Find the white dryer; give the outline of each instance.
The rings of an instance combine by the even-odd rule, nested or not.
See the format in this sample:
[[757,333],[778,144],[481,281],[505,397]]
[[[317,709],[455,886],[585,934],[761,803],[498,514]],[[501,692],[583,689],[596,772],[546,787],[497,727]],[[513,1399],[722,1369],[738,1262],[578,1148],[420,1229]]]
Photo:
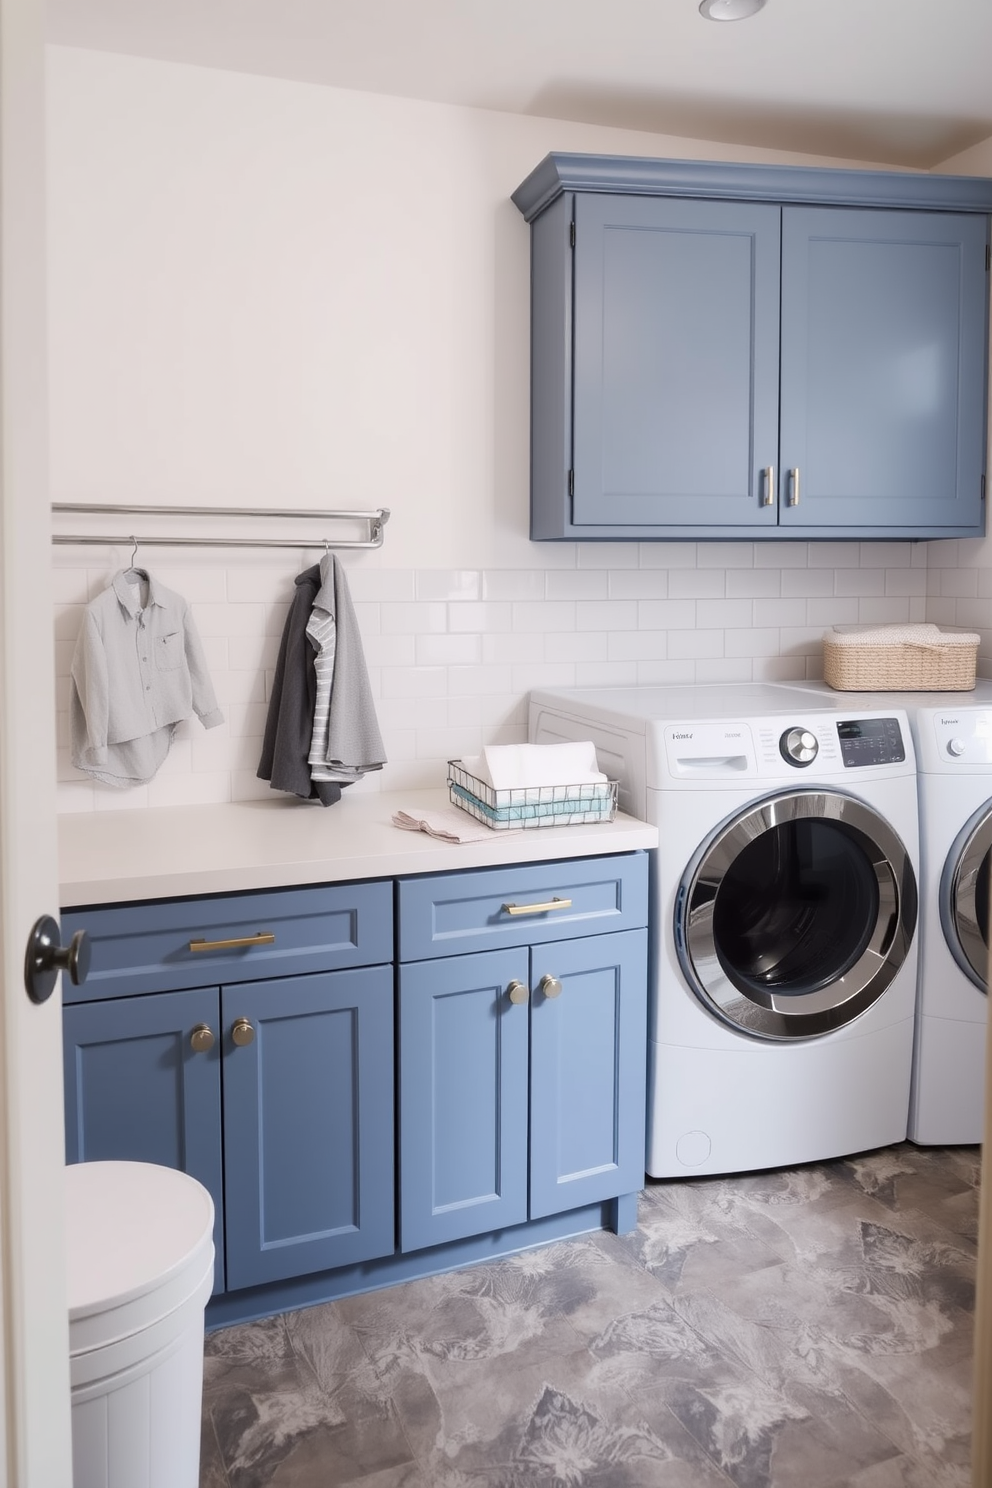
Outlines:
[[918,825],[914,749],[905,713],[858,708],[841,715],[786,686],[739,685],[532,693],[529,738],[537,743],[593,738],[601,768],[620,779],[622,807],[660,827],[653,877],[647,1172],[657,1178],[746,1171],[828,1158],[899,1142],[907,1135],[916,983]]
[[989,929],[990,864],[992,860],[992,683],[984,681],[967,693],[852,694],[834,692],[822,682],[804,687],[819,702],[845,713],[855,706],[898,706],[909,715],[916,745],[921,833],[920,945],[917,1019],[908,1136],[917,1143],[939,1145],[977,1144],[983,1139]]

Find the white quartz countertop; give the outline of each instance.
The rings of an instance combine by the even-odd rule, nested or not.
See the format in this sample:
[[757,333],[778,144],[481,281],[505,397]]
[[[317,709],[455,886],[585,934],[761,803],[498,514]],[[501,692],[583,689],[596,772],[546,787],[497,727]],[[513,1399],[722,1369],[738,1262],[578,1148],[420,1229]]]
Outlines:
[[[490,832],[486,841],[454,844],[393,826],[391,818],[398,809],[415,816],[449,806],[446,789],[347,795],[330,808],[286,798],[210,805],[78,813],[59,818],[60,904],[66,908],[193,895],[420,874],[615,853],[656,847],[658,829],[618,812],[614,822]],[[466,824],[478,825],[466,814]]]

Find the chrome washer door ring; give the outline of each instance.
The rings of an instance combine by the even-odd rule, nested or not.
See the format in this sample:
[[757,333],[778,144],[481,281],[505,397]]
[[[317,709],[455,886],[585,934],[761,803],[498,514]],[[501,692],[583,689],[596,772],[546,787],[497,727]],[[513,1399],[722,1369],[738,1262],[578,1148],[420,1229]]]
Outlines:
[[691,988],[710,1012],[726,1024],[754,1038],[779,1041],[819,1037],[855,1020],[883,994],[905,961],[915,932],[918,906],[916,877],[904,844],[890,825],[864,802],[838,791],[798,789],[766,797],[727,819],[699,849],[683,875],[675,909],[675,940],[680,962]]
[[973,983],[983,991],[987,991],[988,936],[989,928],[990,854],[992,850],[992,803],[987,802],[970,819],[958,835],[945,861],[940,884],[939,903],[942,928],[949,948],[958,964]]

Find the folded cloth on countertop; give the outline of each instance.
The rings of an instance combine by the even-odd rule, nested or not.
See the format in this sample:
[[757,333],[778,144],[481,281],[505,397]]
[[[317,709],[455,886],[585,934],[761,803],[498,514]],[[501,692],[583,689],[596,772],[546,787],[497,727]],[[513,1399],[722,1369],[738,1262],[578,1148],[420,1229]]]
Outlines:
[[845,647],[880,646],[892,646],[943,647],[947,645],[977,645],[981,637],[975,632],[943,631],[936,624],[919,622],[896,624],[836,626],[828,633],[831,644]]
[[392,824],[404,830],[421,831],[440,840],[455,843],[473,842],[492,839],[493,833],[489,826],[474,821],[458,808],[447,808],[443,807],[416,815],[400,810],[392,816]]
[[526,744],[485,746],[482,756],[462,760],[463,769],[496,790],[525,787],[594,784],[605,784],[608,778],[599,771],[594,744],[590,740],[549,745]]

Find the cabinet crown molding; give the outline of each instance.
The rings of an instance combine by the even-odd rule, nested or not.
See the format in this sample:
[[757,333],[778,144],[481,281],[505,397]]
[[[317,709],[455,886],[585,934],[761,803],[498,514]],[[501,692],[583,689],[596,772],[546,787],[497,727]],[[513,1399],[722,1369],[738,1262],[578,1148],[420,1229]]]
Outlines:
[[553,152],[547,155],[511,195],[514,203],[529,223],[566,191],[580,191],[632,195],[709,197],[787,203],[898,208],[937,211],[985,213],[992,211],[992,178],[905,172],[737,163]]

